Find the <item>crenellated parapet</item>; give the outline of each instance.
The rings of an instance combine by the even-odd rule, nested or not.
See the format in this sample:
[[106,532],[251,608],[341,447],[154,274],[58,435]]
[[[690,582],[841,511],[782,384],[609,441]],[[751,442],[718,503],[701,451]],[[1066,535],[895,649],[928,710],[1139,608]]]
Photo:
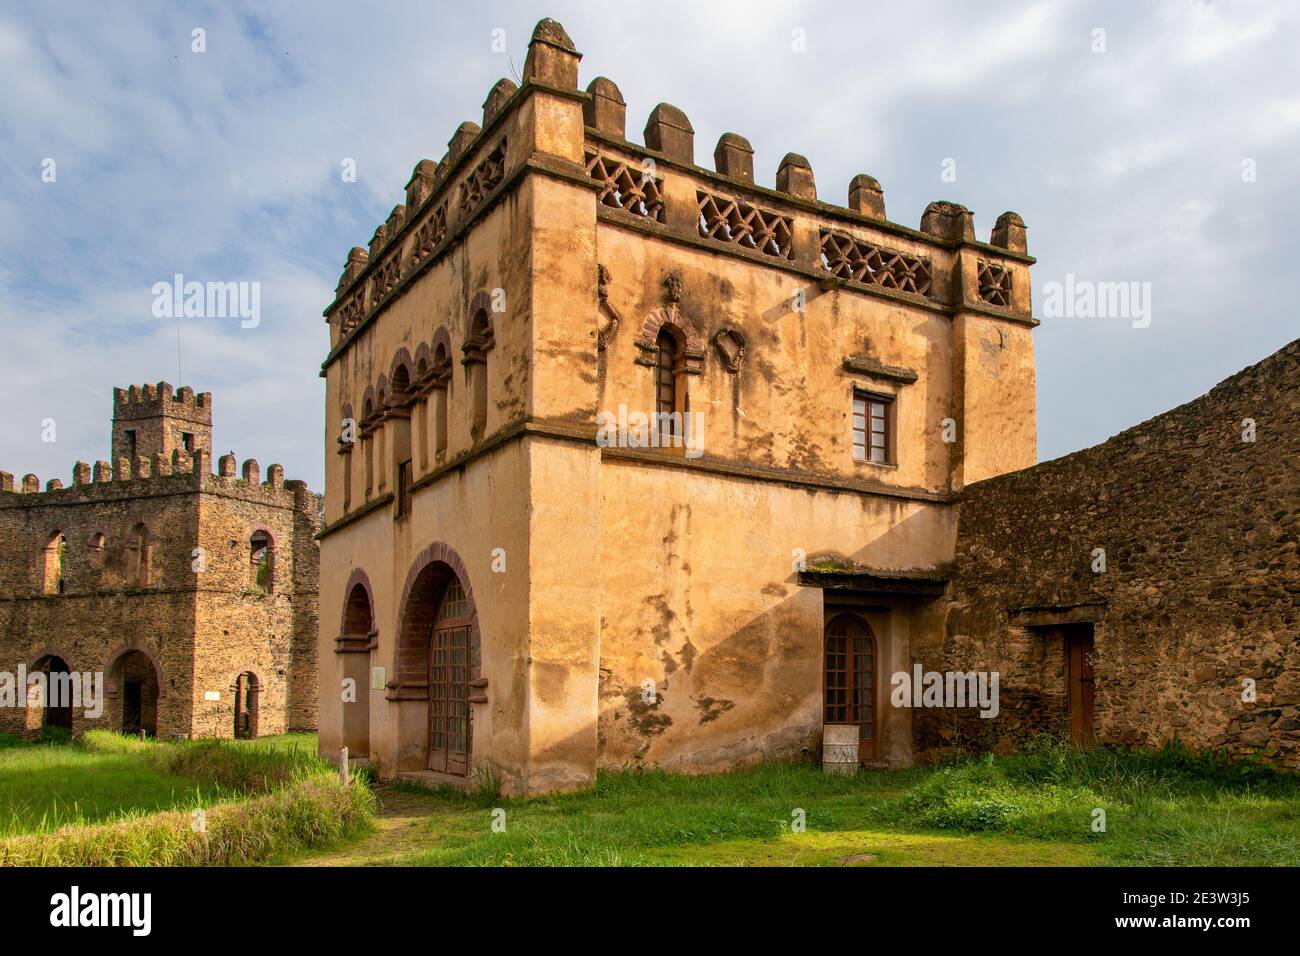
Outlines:
[[164,415],[210,425],[212,420],[212,397],[210,392],[196,393],[188,385],[177,390],[167,381],[161,381],[156,384],[135,385],[113,389],[113,416],[115,420],[134,420],[154,418]]
[[151,458],[119,459],[116,468],[104,459],[93,463],[80,462],[74,463],[70,485],[57,478],[49,478],[42,492],[38,476],[29,473],[16,481],[13,474],[0,470],[0,507],[41,507],[88,501],[118,500],[190,492],[218,492],[226,495],[292,507],[306,486],[302,481],[285,480],[283,467],[279,463],[268,466],[264,481],[256,458],[244,460],[237,476],[234,454],[220,456],[215,473],[210,451],[202,448],[189,456],[176,451],[169,459],[158,453]]
[[[819,199],[813,168],[804,156],[790,151],[778,163],[772,188],[757,184],[753,146],[737,132],[724,133],[714,149],[712,170],[696,165],[695,130],[685,111],[667,102],[656,105],[644,125],[642,146],[626,139],[626,101],[614,81],[598,76],[581,92],[577,84],[580,54],[561,25],[544,18],[531,37],[521,85],[499,79],[483,101],[481,122],[461,122],[440,160],[422,159],[414,167],[402,202],[375,231],[367,247],[351,250],[326,316],[331,326],[331,355],[461,239],[467,229],[496,202],[517,176],[530,168],[571,177],[575,163],[596,194],[600,219],[659,235],[698,242],[716,251],[752,258],[847,289],[911,301],[939,311],[985,310],[1031,323],[1025,227],[1018,214],[1000,215],[986,243],[976,239],[972,212],[955,202],[931,202],[916,229],[888,221],[881,182],[866,173],[852,177],[844,206]],[[583,123],[581,155],[566,156],[568,127],[549,128],[529,101],[539,93],[579,100]]]

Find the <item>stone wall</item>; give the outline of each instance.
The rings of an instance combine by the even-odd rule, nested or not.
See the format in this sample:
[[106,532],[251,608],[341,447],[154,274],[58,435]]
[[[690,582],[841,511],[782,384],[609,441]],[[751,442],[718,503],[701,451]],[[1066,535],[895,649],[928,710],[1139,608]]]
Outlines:
[[[122,680],[140,679],[144,660],[126,654],[138,650],[157,673],[158,697],[143,701],[145,723],[160,736],[232,736],[234,728],[233,685],[239,674],[252,671],[259,677],[261,734],[313,729],[316,722],[316,654],[319,499],[298,482],[284,482],[281,467],[272,464],[263,483],[256,461],[245,462],[243,479],[234,477],[234,460],[223,458],[220,475],[208,474],[209,456],[196,455],[192,471],[168,474],[165,459],[155,476],[112,481],[106,463],[91,471],[79,464],[70,487],[16,492],[9,481],[0,495],[0,670],[14,674],[49,654],[61,658],[73,672],[104,674],[107,697],[105,713],[93,719],[74,709],[73,733],[94,727],[122,729]],[[259,590],[250,561],[249,536],[261,529],[274,541],[273,587]],[[35,734],[41,726],[39,710],[0,706],[0,731]],[[63,540],[62,572],[54,546],[60,534]]]
[[[998,670],[1001,675],[1001,714],[994,720],[977,719],[972,712],[920,711],[915,719],[918,749],[996,743],[1061,729],[1065,716],[1065,668],[1059,631],[1032,623],[1068,617],[1095,621],[1095,728],[1100,742],[1156,746],[1177,737],[1194,748],[1220,748],[1295,766],[1300,752],[1300,557],[1296,556],[1300,511],[1300,351],[1300,340],[1216,386],[1207,395],[1143,423],[1097,446],[1041,465],[972,485],[962,497],[954,579],[948,594],[943,632],[914,648],[918,662],[933,670]],[[1097,572],[1096,548],[1104,550],[1105,570]],[[1255,425],[1254,441],[1242,440],[1250,419]],[[1257,699],[1242,700],[1252,680]]]

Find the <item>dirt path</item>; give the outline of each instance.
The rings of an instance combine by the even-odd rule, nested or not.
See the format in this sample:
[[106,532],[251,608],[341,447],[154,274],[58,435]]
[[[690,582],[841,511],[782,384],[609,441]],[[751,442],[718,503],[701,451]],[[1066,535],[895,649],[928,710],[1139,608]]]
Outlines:
[[429,798],[409,792],[382,787],[375,792],[379,805],[375,831],[358,841],[340,849],[319,854],[314,853],[288,864],[292,866],[355,866],[392,864],[427,845],[430,839],[434,802]]

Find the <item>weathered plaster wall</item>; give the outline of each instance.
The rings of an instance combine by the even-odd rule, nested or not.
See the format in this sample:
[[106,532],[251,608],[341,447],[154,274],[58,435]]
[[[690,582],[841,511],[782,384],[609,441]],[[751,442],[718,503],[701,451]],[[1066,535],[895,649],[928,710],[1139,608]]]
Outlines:
[[[796,585],[795,561],[829,551],[843,552],[848,541],[859,543],[847,557],[879,569],[930,567],[950,558],[952,511],[940,506],[695,473],[685,468],[606,461],[601,471],[602,578],[601,687],[601,764],[615,766],[636,760],[689,770],[717,769],[768,756],[790,757],[819,750],[822,714],[823,592]],[[882,647],[881,672],[906,665],[911,610],[898,607],[868,615]],[[911,753],[905,715],[882,712],[885,755],[904,763]],[[643,680],[654,681],[656,704],[642,701]]]

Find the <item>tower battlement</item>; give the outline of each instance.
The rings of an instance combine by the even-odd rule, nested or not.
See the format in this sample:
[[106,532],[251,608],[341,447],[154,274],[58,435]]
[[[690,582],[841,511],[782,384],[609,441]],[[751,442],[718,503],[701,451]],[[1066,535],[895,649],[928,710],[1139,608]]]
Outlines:
[[169,382],[161,381],[154,385],[147,384],[114,389],[111,455],[113,462],[125,458],[133,462],[142,457],[150,460],[160,454],[169,461],[177,450],[187,457],[200,449],[211,449],[212,407],[211,392],[195,393],[188,385],[175,390]]
[[136,419],[166,415],[185,418],[191,421],[211,424],[212,397],[210,392],[195,393],[188,385],[176,390],[171,383],[161,381],[156,384],[132,385],[125,388],[113,388],[113,414],[115,419]]
[[[312,496],[302,481],[286,480],[281,464],[271,464],[264,477],[256,459],[246,459],[240,467],[233,452],[214,459],[211,446],[212,396],[210,392],[195,393],[189,386],[176,389],[168,382],[113,389],[113,414],[110,459],[92,462],[76,461],[69,485],[59,478],[49,478],[42,489],[39,477],[33,473],[16,478],[12,473],[0,470],[0,491],[22,495],[24,499],[10,499],[8,505],[29,507],[63,502],[74,488],[97,497],[125,498],[156,493],[163,487],[174,489],[178,481],[195,491],[220,487],[272,500],[286,492],[295,499]],[[170,485],[160,486],[157,479],[169,481]]]

